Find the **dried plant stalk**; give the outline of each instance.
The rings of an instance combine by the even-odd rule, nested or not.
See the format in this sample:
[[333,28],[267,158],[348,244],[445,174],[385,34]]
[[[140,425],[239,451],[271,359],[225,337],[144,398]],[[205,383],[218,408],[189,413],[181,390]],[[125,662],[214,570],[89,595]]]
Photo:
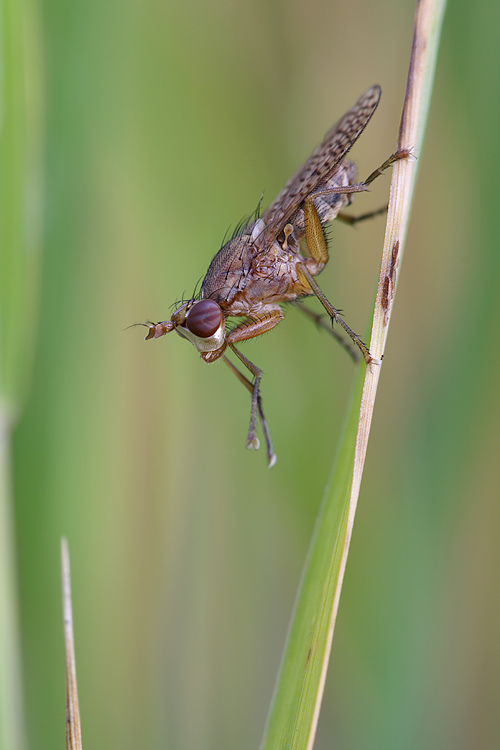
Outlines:
[[63,537],[61,546],[62,562],[63,613],[64,621],[65,654],[66,670],[66,750],[82,750],[81,729],[77,684],[73,621],[71,586],[70,564],[67,540]]

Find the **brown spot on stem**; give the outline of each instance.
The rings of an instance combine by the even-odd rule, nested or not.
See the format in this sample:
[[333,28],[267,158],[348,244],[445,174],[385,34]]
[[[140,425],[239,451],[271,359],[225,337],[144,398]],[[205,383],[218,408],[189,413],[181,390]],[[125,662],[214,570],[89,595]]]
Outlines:
[[381,299],[381,304],[384,310],[387,310],[390,302],[389,297],[391,285],[390,276],[386,275],[383,282],[382,292]]
[[396,240],[392,248],[390,265],[389,272],[389,277],[392,283],[393,279],[394,281],[394,276],[396,271],[399,254],[400,244],[399,240]]
[[387,325],[387,314],[394,295],[395,284],[395,280],[399,259],[400,241],[396,240],[392,248],[391,256],[388,270],[386,274],[383,282],[381,298],[381,304],[386,314],[385,317],[386,318],[385,322]]

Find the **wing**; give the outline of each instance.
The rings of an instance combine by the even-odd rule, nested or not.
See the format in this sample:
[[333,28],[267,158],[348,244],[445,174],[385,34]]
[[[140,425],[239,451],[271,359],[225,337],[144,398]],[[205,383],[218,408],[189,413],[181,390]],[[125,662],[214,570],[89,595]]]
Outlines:
[[274,241],[289,219],[313,190],[331,177],[339,163],[352,147],[365,128],[378,105],[382,90],[376,84],[359,98],[355,105],[333,126],[308,160],[288,182],[284,188],[262,216],[266,226],[257,239],[256,243],[261,249]]

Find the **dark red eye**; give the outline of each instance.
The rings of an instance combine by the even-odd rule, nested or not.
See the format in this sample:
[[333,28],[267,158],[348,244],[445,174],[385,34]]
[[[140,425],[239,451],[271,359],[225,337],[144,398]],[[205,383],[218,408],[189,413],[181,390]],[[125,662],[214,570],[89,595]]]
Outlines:
[[209,338],[215,333],[221,324],[223,319],[222,311],[217,303],[207,299],[195,303],[187,314],[186,321],[186,326],[191,333],[202,338]]

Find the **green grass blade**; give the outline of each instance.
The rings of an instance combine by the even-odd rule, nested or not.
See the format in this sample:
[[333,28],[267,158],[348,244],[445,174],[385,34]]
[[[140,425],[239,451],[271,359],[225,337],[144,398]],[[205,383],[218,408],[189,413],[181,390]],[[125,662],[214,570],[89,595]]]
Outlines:
[[9,473],[10,458],[4,425],[0,423],[0,429],[4,430],[0,438],[0,747],[12,750],[21,750],[24,746],[24,729],[21,682],[21,670],[19,653],[17,599],[15,589],[15,579],[13,537],[12,531],[10,471]]
[[34,171],[38,126],[36,93],[39,89],[32,77],[36,67],[32,64],[36,50],[32,9],[14,0],[3,0],[0,4],[0,215],[0,747],[19,750],[24,746],[24,727],[18,623],[10,461],[10,447],[11,429],[19,412],[29,379],[34,326],[33,313],[36,297],[34,290],[37,266],[35,249],[39,223],[36,209]]
[[308,746],[312,725],[316,723],[319,709],[318,695],[324,684],[327,663],[324,656],[329,653],[333,631],[332,613],[337,604],[341,574],[343,569],[343,550],[348,524],[348,501],[351,490],[355,442],[363,382],[363,369],[360,368],[352,398],[352,403],[340,450],[331,479],[327,487],[319,515],[305,568],[290,630],[285,653],[262,748],[304,748]]
[[40,221],[38,179],[40,123],[38,98],[40,87],[38,79],[39,63],[37,52],[35,19],[32,11],[15,0],[3,0],[0,6],[1,26],[0,137],[0,268],[0,407],[11,422],[18,411],[29,381],[34,337],[38,262],[37,255]]
[[[261,750],[284,748],[288,750],[304,750],[313,746],[326,676],[334,628],[352,530],[378,381],[381,367],[371,366],[359,374],[354,391],[348,420],[331,483],[325,494],[307,559],[278,681]],[[408,148],[419,157],[428,114],[445,2],[441,0],[422,0],[417,6],[413,47],[398,148]],[[416,176],[416,161],[404,160],[394,165],[386,234],[372,330],[371,351],[376,358],[383,355]]]

